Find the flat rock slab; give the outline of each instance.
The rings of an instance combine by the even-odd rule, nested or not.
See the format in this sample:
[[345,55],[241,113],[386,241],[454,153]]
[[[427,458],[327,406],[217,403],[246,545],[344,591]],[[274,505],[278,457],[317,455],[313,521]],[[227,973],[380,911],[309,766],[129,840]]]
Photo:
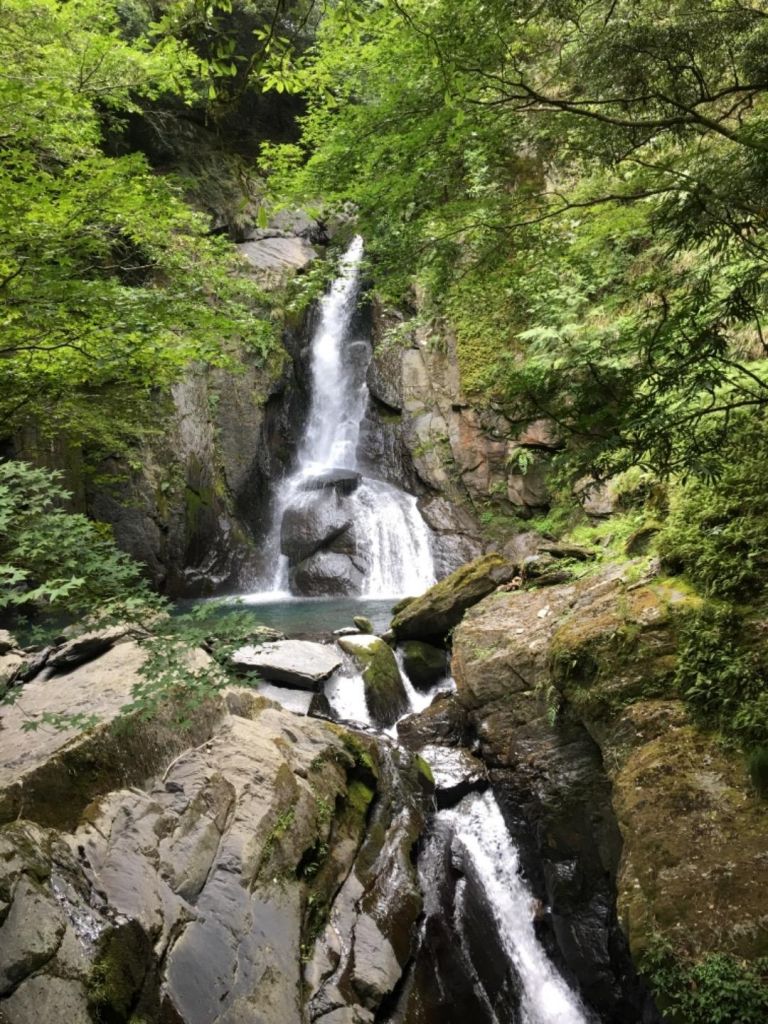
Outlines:
[[335,647],[314,642],[297,640],[285,640],[274,643],[241,648],[232,655],[232,661],[237,670],[254,670],[267,681],[298,689],[317,691],[321,683],[342,665],[342,659]]
[[[134,686],[144,680],[140,673],[147,653],[134,641],[126,641],[65,675],[46,680],[39,677],[22,688],[19,698],[11,705],[0,708],[0,825],[21,816],[47,826],[71,827],[90,800],[113,787],[116,781],[135,785],[147,778],[187,746],[205,740],[221,714],[221,702],[213,701],[198,709],[189,725],[180,728],[170,707],[147,722],[137,718],[129,729],[124,719],[122,731],[118,722],[123,707],[130,703]],[[205,670],[214,663],[201,649],[190,653],[189,668]],[[64,728],[43,722],[43,714],[70,716]],[[94,728],[83,730],[77,723],[77,716],[84,718],[93,715],[98,721]],[[42,723],[32,732],[24,726],[35,722]]]
[[306,239],[294,237],[286,237],[265,239],[243,243],[238,246],[244,257],[258,270],[281,274],[302,269],[316,257],[316,252]]

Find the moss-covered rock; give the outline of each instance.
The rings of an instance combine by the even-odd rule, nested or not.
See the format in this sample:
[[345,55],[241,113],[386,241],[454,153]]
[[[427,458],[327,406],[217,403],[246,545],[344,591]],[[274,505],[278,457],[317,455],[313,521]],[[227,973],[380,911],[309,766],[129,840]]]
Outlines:
[[645,701],[628,708],[616,723],[604,746],[612,769],[613,801],[624,841],[618,880],[618,911],[634,955],[641,956],[661,937],[679,957],[690,958],[718,952],[752,960],[768,955],[768,809],[760,796],[752,791],[742,758],[726,751],[713,735],[702,732],[688,721],[683,704],[677,701]]
[[429,589],[421,596],[398,608],[390,626],[398,640],[422,640],[443,646],[449,633],[461,620],[466,610],[489,594],[514,574],[514,567],[507,564],[501,555],[489,554],[465,565]]
[[447,667],[447,660],[445,651],[420,641],[406,641],[401,646],[403,668],[410,681],[417,689],[428,690],[446,675]]
[[[538,591],[493,594],[470,610],[454,635],[453,664],[460,699],[478,728],[486,758],[510,770],[513,787],[546,843],[538,852],[545,862],[582,848],[584,836],[593,836],[594,851],[582,850],[580,871],[589,871],[589,858],[597,856],[609,878],[614,878],[618,918],[634,956],[643,959],[661,943],[679,963],[704,963],[713,957],[736,957],[754,964],[768,952],[768,808],[750,783],[744,757],[695,724],[676,690],[687,620],[703,600],[681,581],[655,580],[640,586],[627,583],[624,566],[616,565],[570,585]],[[567,885],[552,895],[554,911],[571,897]],[[610,839],[610,806],[621,833],[621,846]],[[585,728],[598,748],[591,770]],[[570,908],[575,921],[580,912],[577,900]]]
[[408,710],[408,700],[397,663],[391,648],[381,639],[373,635],[363,634],[358,636],[341,637],[338,642],[342,649],[353,657],[359,666],[364,681],[366,705],[372,721],[381,728],[389,728]]

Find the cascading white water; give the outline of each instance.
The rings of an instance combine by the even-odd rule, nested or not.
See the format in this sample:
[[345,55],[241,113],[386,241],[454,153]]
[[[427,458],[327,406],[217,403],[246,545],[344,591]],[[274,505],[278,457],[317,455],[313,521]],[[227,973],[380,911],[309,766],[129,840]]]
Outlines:
[[[289,559],[280,553],[280,527],[287,509],[307,503],[306,489],[309,482],[333,470],[358,472],[357,447],[369,396],[364,374],[371,355],[369,344],[352,338],[351,330],[358,294],[363,242],[359,236],[354,239],[341,261],[340,274],[321,301],[319,323],[311,342],[311,402],[306,430],[298,455],[295,471],[283,482],[276,497],[273,528],[266,546],[278,553],[276,569],[268,587],[272,594],[285,594],[289,588]],[[353,520],[358,559],[365,569],[361,596],[370,598],[419,594],[435,581],[428,529],[418,510],[416,498],[383,481],[364,477],[355,492],[345,497],[345,507]]]
[[[522,990],[521,1012],[524,1024],[588,1024],[589,1019],[577,996],[567,985],[547,956],[535,933],[533,921],[533,897],[520,873],[518,852],[513,843],[496,800],[491,791],[481,794],[470,794],[453,809],[439,812],[438,817],[453,833],[452,849],[459,847],[471,861],[493,914],[504,949],[518,975]],[[456,928],[460,935],[462,930],[461,897],[456,904]]]

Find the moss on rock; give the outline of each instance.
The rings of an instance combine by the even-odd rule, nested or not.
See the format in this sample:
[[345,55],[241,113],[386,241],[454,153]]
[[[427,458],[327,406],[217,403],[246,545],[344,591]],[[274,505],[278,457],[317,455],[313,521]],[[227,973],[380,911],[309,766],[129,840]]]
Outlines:
[[408,708],[408,701],[395,657],[390,647],[380,638],[370,635],[340,637],[339,644],[343,650],[352,656],[360,667],[364,683],[366,704],[372,720],[378,727],[390,728]]
[[514,567],[508,565],[500,554],[489,554],[466,564],[430,588],[422,595],[404,605],[396,606],[397,610],[390,626],[398,640],[422,640],[443,646],[449,633],[462,619],[466,610],[495,590],[498,585],[512,576]]

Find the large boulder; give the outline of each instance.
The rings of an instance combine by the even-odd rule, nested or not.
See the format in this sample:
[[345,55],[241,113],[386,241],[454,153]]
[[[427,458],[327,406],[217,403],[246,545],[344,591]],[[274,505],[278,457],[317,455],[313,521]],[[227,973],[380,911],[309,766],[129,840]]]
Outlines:
[[280,543],[282,553],[288,557],[291,564],[297,564],[321,549],[329,547],[332,542],[351,529],[352,519],[339,500],[335,492],[322,492],[303,494],[285,510],[281,524]]
[[[174,758],[154,784],[111,791],[92,805],[71,834],[61,834],[28,821],[13,821],[0,830],[0,897],[5,903],[0,921],[0,1016],[5,1024],[32,1024],[58,1016],[82,1024],[95,1020],[171,1020],[184,1024],[294,1024],[303,1017],[303,953],[310,956],[337,899],[342,903],[334,919],[355,980],[336,1004],[369,1020],[401,979],[420,907],[408,855],[422,822],[413,800],[403,816],[403,793],[385,781],[377,804],[375,837],[366,836],[367,815],[377,786],[376,743],[353,738],[328,723],[298,718],[240,692],[231,694],[237,713],[225,714],[207,741]],[[374,950],[387,951],[387,962],[375,959]]]
[[302,640],[289,639],[258,646],[246,646],[235,651],[231,657],[232,664],[239,671],[254,671],[268,681],[292,688],[314,691],[319,690],[322,682],[341,666],[342,660],[334,646]]
[[502,583],[511,578],[514,569],[499,554],[489,554],[465,565],[427,590],[422,596],[410,601],[395,614],[390,627],[398,640],[421,640],[443,646],[451,629],[458,625],[467,609],[491,593]]
[[721,952],[752,960],[764,954],[767,944],[766,805],[751,788],[742,759],[693,724],[673,689],[680,617],[701,602],[683,584],[663,580],[627,587],[624,566],[611,566],[570,585],[496,595],[471,609],[454,635],[453,668],[460,698],[479,733],[484,759],[494,765],[494,782],[509,821],[518,834],[525,868],[538,883],[537,893],[551,908],[551,938],[570,970],[579,977],[586,1000],[610,1019],[657,1019],[634,979],[625,944],[637,958],[661,941],[685,962]]
[[312,597],[327,596],[353,596],[361,593],[364,579],[363,566],[351,555],[333,551],[319,551],[290,569],[289,575],[291,591],[295,594]]
[[[214,699],[198,707],[193,717],[168,703],[153,718],[126,717],[122,709],[133,701],[135,689],[147,683],[142,671],[148,655],[135,641],[124,642],[64,675],[45,680],[40,676],[22,688],[19,698],[10,706],[0,706],[0,824],[13,820],[21,814],[40,823],[65,828],[76,823],[85,805],[116,784],[140,784],[189,745],[199,744],[209,737],[222,712],[221,702]],[[200,649],[189,653],[188,668],[199,673],[215,672],[213,660]],[[28,732],[29,723],[39,726]]]
[[353,637],[341,637],[338,641],[340,647],[354,658],[360,668],[364,681],[366,705],[373,723],[381,728],[390,728],[407,711],[409,704],[395,656],[387,643],[375,636],[366,634]]

